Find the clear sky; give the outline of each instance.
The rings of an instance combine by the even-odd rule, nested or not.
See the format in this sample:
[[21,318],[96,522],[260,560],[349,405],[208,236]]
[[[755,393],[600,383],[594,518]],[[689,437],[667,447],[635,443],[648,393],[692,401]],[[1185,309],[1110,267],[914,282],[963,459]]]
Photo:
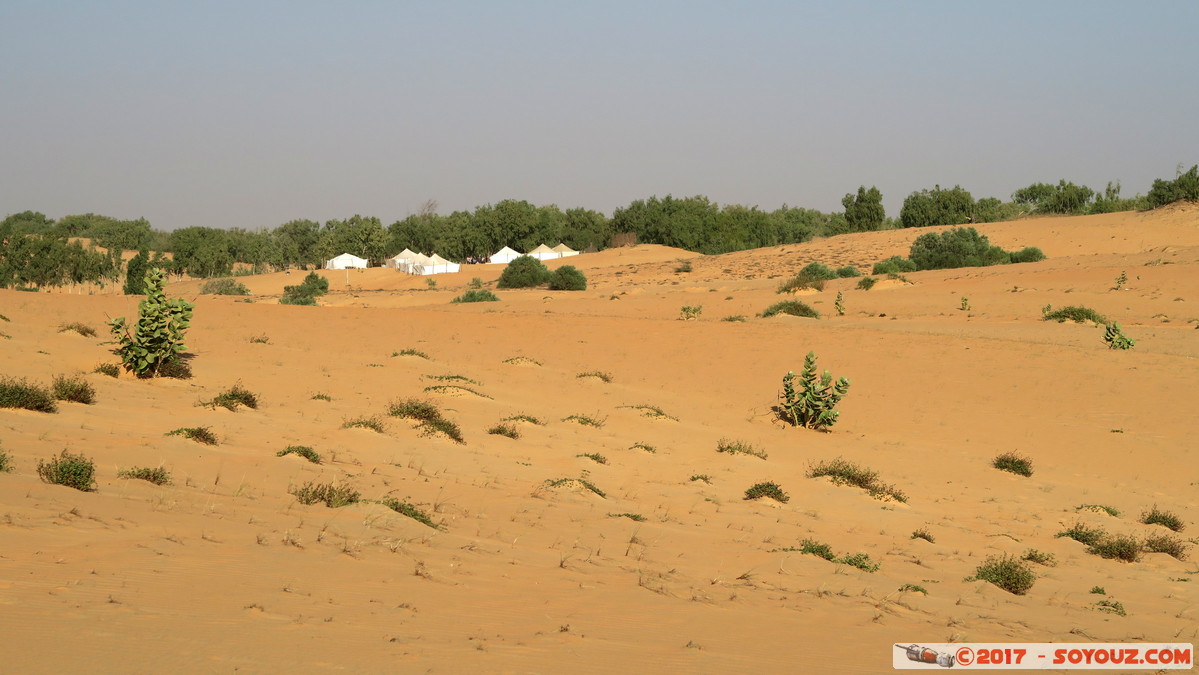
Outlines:
[[607,212],[649,195],[706,195],[714,201],[775,208],[785,203],[833,211],[860,184],[879,186],[891,217],[914,189],[960,184],[978,197],[1001,196],[1034,182],[1065,178],[1101,190],[1108,180],[1122,180],[1125,196],[1147,191],[1154,177],[1173,178],[1177,164],[1199,164],[1199,3],[1189,0],[1142,3],[1089,1],[973,2],[569,1],[144,1],[0,0],[0,215],[32,209],[54,217],[91,211],[121,218],[146,217],[159,230],[192,225],[273,227],[294,218],[339,219],[358,213],[394,222],[435,198],[442,214],[508,198]]

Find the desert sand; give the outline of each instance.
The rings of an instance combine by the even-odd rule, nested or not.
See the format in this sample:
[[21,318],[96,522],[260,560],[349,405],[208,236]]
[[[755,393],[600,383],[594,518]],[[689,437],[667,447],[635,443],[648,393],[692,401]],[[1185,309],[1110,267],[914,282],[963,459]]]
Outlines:
[[[57,414],[0,409],[0,444],[16,468],[0,475],[0,615],[6,672],[238,673],[888,672],[896,642],[1199,641],[1199,549],[1185,560],[1150,552],[1135,564],[1103,559],[1058,532],[1079,521],[1122,535],[1174,534],[1137,518],[1154,505],[1180,515],[1191,543],[1199,530],[1199,329],[1199,207],[1173,206],[1154,212],[1024,220],[977,227],[1005,249],[1040,246],[1049,258],[1040,263],[913,273],[862,291],[848,278],[802,296],[823,318],[758,318],[780,282],[811,261],[860,267],[906,251],[920,231],[884,231],[711,257],[654,245],[612,250],[550,263],[577,265],[590,280],[586,292],[501,291],[499,303],[449,304],[477,275],[492,289],[501,267],[474,265],[427,282],[386,269],[327,273],[332,288],[319,307],[280,306],[276,298],[297,274],[243,277],[254,302],[199,294],[200,280],[171,283],[166,292],[197,303],[187,340],[195,378],[144,380],[91,373],[97,363],[115,363],[104,321],[137,315],[133,296],[0,291],[0,373],[48,384],[54,375],[82,373],[98,392],[95,404],[61,403]],[[772,412],[784,373],[800,369],[809,350],[824,368],[852,380],[838,423],[827,433],[783,425]],[[1055,555],[1026,596],[968,579],[985,558],[1032,549]],[[368,501],[337,508],[299,504],[288,489],[311,481],[351,484],[369,501],[394,496],[428,512],[438,530]],[[876,500],[860,489],[805,475],[813,463],[840,457],[872,469],[907,494],[907,503]],[[1131,351],[1107,350],[1099,326],[1041,321],[1044,305],[1086,305],[1117,320],[1137,343]],[[95,460],[98,489],[88,493],[39,481],[36,465],[65,449]],[[390,401],[414,397],[434,401],[464,432],[464,445],[385,414]],[[874,573],[786,549],[807,538],[827,543],[836,554],[865,553],[882,566]],[[259,409],[232,412],[198,405],[238,382],[261,398]],[[1032,459],[1035,474],[1024,478],[991,467],[994,456],[1011,450]],[[117,478],[118,470],[138,466],[169,469],[170,486]],[[545,424],[521,423],[519,440],[486,433],[503,418],[524,414]],[[743,500],[747,487],[774,480],[791,501]],[[221,441],[210,447],[165,432],[207,426]],[[768,458],[716,452],[721,438],[753,444]],[[470,378],[470,390],[424,391],[446,374]],[[275,454],[290,445],[313,446],[323,463]],[[386,433],[342,426],[347,419],[378,415]],[[95,339],[57,329],[75,320],[97,328]],[[1127,617],[1097,608],[1103,598],[1123,603]],[[680,321],[681,306],[703,306],[699,320]],[[600,428],[563,420],[574,414],[602,421]],[[1076,507],[1109,504],[1120,516]],[[832,311],[837,291],[844,295],[845,316]],[[1111,290],[1122,269],[1129,283]],[[936,541],[910,537],[922,528]]]

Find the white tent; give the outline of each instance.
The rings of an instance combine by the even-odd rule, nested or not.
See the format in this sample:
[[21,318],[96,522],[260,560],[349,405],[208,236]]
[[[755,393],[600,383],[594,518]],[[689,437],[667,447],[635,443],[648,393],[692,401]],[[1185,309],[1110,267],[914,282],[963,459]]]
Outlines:
[[506,246],[505,246],[489,258],[489,264],[506,264],[510,262],[521,255],[520,253]]
[[406,248],[402,252],[388,259],[383,263],[387,267],[397,269],[403,271],[407,271],[407,267],[411,262],[413,258],[417,254]]
[[408,260],[405,270],[406,271],[412,274],[425,274],[423,268],[429,260],[429,258],[419,253],[414,253]]
[[559,257],[558,254],[544,244],[540,244],[539,246],[528,253],[528,255],[539,260],[543,260],[555,259]]
[[553,252],[557,253],[559,257],[567,257],[579,255],[579,252],[572,249],[563,243],[560,243],[551,249]]
[[368,261],[349,253],[344,253],[326,261],[325,265],[325,269],[340,270],[354,268],[368,268]]
[[447,273],[457,273],[460,269],[460,265],[449,261],[436,254],[427,257],[419,254],[408,267],[411,274],[428,275]]

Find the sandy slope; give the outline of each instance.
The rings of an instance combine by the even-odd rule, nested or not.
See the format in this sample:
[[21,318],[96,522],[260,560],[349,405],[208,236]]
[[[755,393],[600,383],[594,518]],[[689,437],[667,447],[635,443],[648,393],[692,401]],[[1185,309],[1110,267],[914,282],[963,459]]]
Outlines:
[[[1077,520],[1137,536],[1168,531],[1136,521],[1153,504],[1180,514],[1194,538],[1199,507],[1194,393],[1199,377],[1199,210],[1177,208],[1157,213],[1031,220],[979,227],[1005,248],[1039,245],[1051,258],[1038,264],[919,273],[863,291],[844,279],[804,298],[826,317],[758,319],[780,280],[812,260],[863,266],[905,250],[917,232],[880,232],[707,258],[656,246],[574,257],[592,283],[586,292],[500,291],[502,303],[448,304],[474,275],[493,282],[499,268],[478,267],[438,278],[438,288],[387,270],[356,271],[317,308],[278,306],[273,299],[296,276],[245,277],[257,302],[199,295],[189,343],[197,376],[189,381],[143,381],[86,374],[98,392],[96,405],[63,404],[57,415],[0,409],[0,440],[16,471],[0,475],[0,623],[12,672],[610,672],[886,672],[894,642],[1199,640],[1196,564],[1153,553],[1134,564],[1103,560],[1055,534]],[[99,340],[56,331],[65,320],[92,324],[137,311],[131,297],[0,292],[0,373],[43,381],[113,359]],[[811,349],[824,367],[853,380],[840,423],[828,434],[783,427],[769,413],[781,380]],[[307,481],[347,481],[372,500],[393,495],[426,509],[442,527],[436,531],[373,502],[335,509],[297,504],[287,489]],[[1015,596],[968,577],[986,556],[1031,549],[1056,555],[1027,596]],[[869,466],[907,493],[908,503],[876,501],[860,490],[804,477],[810,463],[837,456]],[[417,396],[436,401],[463,429],[465,445],[421,434],[385,413],[389,400]],[[1043,305],[1083,304],[1114,317],[1138,343],[1131,352],[1108,351],[1095,327],[1039,321]],[[65,448],[93,457],[100,477],[96,493],[39,483],[36,463]],[[873,573],[785,550],[809,537],[839,553],[865,552],[882,566]],[[238,381],[261,396],[262,408],[234,413],[195,405]],[[1011,449],[1034,459],[1036,474],[1026,479],[990,468],[993,456]],[[161,465],[173,472],[173,486],[117,479],[119,468]],[[502,418],[522,413],[543,419],[516,440],[485,433]],[[741,499],[746,487],[775,480],[792,496],[787,504]],[[469,377],[480,395],[425,392],[439,374]],[[162,434],[184,426],[210,426],[222,441],[215,448]],[[767,459],[716,453],[721,438],[746,441],[769,453]],[[320,466],[275,453],[290,444],[311,445],[326,459]],[[383,415],[387,433],[340,428],[346,419]],[[1096,610],[1096,584],[1127,608],[1125,618]],[[545,480],[583,477],[606,493],[548,487]],[[701,321],[677,321],[682,305],[703,306]],[[1113,505],[1121,517],[1074,509],[1081,504]],[[605,420],[599,429],[561,420],[573,414]],[[632,406],[657,406],[678,420],[653,419]],[[199,282],[183,282],[169,292],[197,298]],[[1108,290],[1122,269],[1131,279],[1125,291]],[[576,376],[589,370],[610,373],[612,383]],[[844,292],[846,316],[831,311],[837,290]],[[934,534],[935,543],[909,537],[919,527]],[[693,262],[691,273],[674,272],[682,258]],[[392,356],[408,348],[431,357]],[[604,454],[603,466],[579,454]]]

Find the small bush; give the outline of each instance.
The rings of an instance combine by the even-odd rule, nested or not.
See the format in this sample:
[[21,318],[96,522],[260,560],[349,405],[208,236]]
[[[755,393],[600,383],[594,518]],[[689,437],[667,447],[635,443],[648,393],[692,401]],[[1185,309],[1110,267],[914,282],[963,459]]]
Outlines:
[[483,284],[481,277],[473,277],[468,284],[468,288],[474,290],[483,289]]
[[391,416],[417,421],[422,435],[434,435],[440,433],[460,444],[465,442],[460,429],[458,425],[443,417],[439,408],[431,402],[415,399],[400,400],[390,404],[388,412]]
[[527,255],[523,255],[514,259],[506,266],[497,283],[497,288],[503,289],[536,287],[546,283],[550,280],[551,272],[540,260]]
[[270,344],[270,337],[264,334],[257,336],[251,337],[247,340],[253,344]]
[[766,318],[774,316],[778,314],[786,314],[794,316],[810,318],[819,318],[819,313],[803,302],[795,300],[789,300],[773,304],[764,310],[759,316]]
[[1094,585],[1090,591],[1091,594],[1107,595],[1104,587],[1099,586],[1095,586]]
[[562,291],[582,291],[587,289],[587,281],[583,273],[572,265],[562,265],[549,276],[548,285],[549,290]]
[[929,595],[927,589],[919,585],[911,584],[904,584],[903,586],[899,587],[898,592],[919,592],[925,595]]
[[243,387],[239,382],[232,387],[213,398],[207,405],[211,407],[221,407],[234,412],[240,405],[251,409],[258,409],[259,402],[256,395]]
[[1043,261],[1046,257],[1045,254],[1038,247],[1027,247],[1018,251],[1010,252],[1010,262],[1014,264],[1019,263],[1027,263]]
[[277,453],[278,458],[290,454],[294,454],[304,458],[314,464],[321,464],[321,457],[312,447],[291,445]]
[[1164,553],[1173,557],[1179,560],[1185,560],[1185,555],[1188,545],[1180,539],[1169,535],[1160,534],[1148,536],[1144,542],[1143,547],[1146,552],[1157,553]]
[[834,384],[830,371],[825,370],[818,380],[816,373],[816,354],[810,351],[805,358],[805,364],[799,379],[799,390],[795,385],[796,374],[791,370],[783,377],[783,386],[777,411],[782,420],[794,425],[823,431],[837,422],[840,413],[835,408],[847,393],[851,381],[841,376]]
[[328,402],[332,402],[332,397],[324,393],[316,393],[311,396],[309,400],[320,400]]
[[218,445],[218,438],[211,431],[209,427],[193,427],[191,428],[180,428],[166,433],[165,436],[181,436],[200,443],[210,445]]
[[795,276],[781,284],[777,290],[778,293],[792,292],[802,288],[811,288],[817,290],[823,290],[824,282],[838,278],[838,273],[829,267],[818,262],[813,262],[803,268]]
[[1085,505],[1080,505],[1075,507],[1075,510],[1088,510],[1098,512],[1103,512],[1113,517],[1119,517],[1122,513],[1117,509],[1111,506],[1096,504],[1087,504]]
[[1106,537],[1093,544],[1088,548],[1088,552],[1107,559],[1116,559],[1128,562],[1137,562],[1140,558],[1142,543],[1130,535],[1118,535],[1111,537]]
[[227,295],[244,296],[251,295],[249,290],[243,283],[231,278],[209,280],[205,283],[200,290],[200,294]]
[[587,489],[602,498],[606,498],[606,493],[601,490],[592,483],[585,479],[581,478],[562,478],[558,479],[547,479],[543,485],[552,488],[576,483]]
[[785,503],[789,501],[789,496],[782,490],[780,486],[773,482],[757,483],[746,490],[744,500],[753,500],[765,497],[773,499],[781,503]]
[[484,289],[470,289],[459,296],[454,298],[450,303],[463,303],[492,302],[498,301],[501,299],[491,291]]
[[909,257],[918,270],[928,270],[987,266],[1010,263],[1010,254],[999,247],[990,244],[988,238],[980,233],[972,227],[959,227],[939,233],[928,233],[920,236],[910,246]]
[[1106,536],[1106,532],[1102,529],[1090,527],[1081,522],[1077,522],[1066,530],[1060,532],[1055,536],[1059,538],[1069,538],[1089,546],[1095,545],[1099,542]]
[[316,306],[317,303],[314,296],[307,294],[302,286],[284,286],[284,293],[279,300],[279,304],[284,305],[311,306]]
[[894,256],[874,265],[871,273],[875,275],[888,274],[897,274],[917,271],[917,265],[911,260],[901,256]]
[[39,461],[37,471],[41,480],[48,483],[66,486],[85,492],[93,490],[95,484],[94,477],[95,473],[94,462],[80,454],[76,455],[63,450],[59,456],[52,458],[47,462]]
[[836,274],[838,278],[854,278],[862,276],[861,272],[854,266],[844,266],[836,270]]
[[618,518],[622,517],[627,518],[636,522],[643,522],[647,520],[643,515],[635,513],[629,513],[608,513],[607,516],[613,518]]
[[1056,566],[1057,562],[1056,558],[1052,553],[1044,552],[1034,549],[1028,549],[1024,554],[1022,558],[1023,560],[1050,567]]
[[675,267],[674,270],[675,273],[689,273],[693,271],[692,263],[689,261],[684,261],[680,265]]
[[488,429],[486,433],[493,435],[501,435],[515,440],[521,438],[521,433],[515,426],[507,424],[497,424]]
[[716,450],[720,453],[733,454],[744,454],[754,456],[764,460],[768,457],[766,452],[757,448],[751,444],[740,441],[734,441],[723,438],[718,441]]
[[653,454],[656,454],[657,450],[655,447],[644,443],[639,442],[633,444],[628,448],[631,450],[639,450]]
[[68,378],[64,375],[56,375],[52,382],[52,388],[55,399],[91,405],[95,400],[95,390],[89,382],[78,376]]
[[385,429],[381,421],[378,417],[373,416],[369,417],[361,417],[343,421],[342,428],[365,428],[380,433],[385,433]]
[[876,278],[870,277],[863,277],[857,282],[856,288],[860,290],[868,290],[872,289],[877,282]]
[[116,378],[119,376],[120,368],[118,365],[109,363],[100,363],[93,370],[94,373],[101,374],[109,377]]
[[1173,512],[1159,510],[1155,504],[1152,509],[1141,514],[1140,523],[1153,525],[1151,524],[1161,525],[1175,532],[1180,532],[1184,529],[1184,525],[1181,519]]
[[706,474],[695,474],[688,479],[692,482],[703,482],[707,484],[711,484],[711,477]]
[[358,502],[361,495],[348,484],[336,485],[329,483],[318,484],[309,482],[302,486],[289,491],[302,504],[308,505],[323,503],[330,508],[340,508]]
[[394,498],[385,498],[380,503],[392,510],[400,514],[413,519],[425,525],[434,529],[439,529],[432,520],[429,515],[414,505]]
[[1045,321],[1055,321],[1062,323],[1068,320],[1078,323],[1092,322],[1099,325],[1107,324],[1107,320],[1104,316],[1089,308],[1081,306],[1070,306],[1064,307],[1054,310],[1050,306],[1046,306],[1043,310],[1043,315],[1042,319]]
[[606,465],[608,462],[607,458],[603,455],[598,453],[584,453],[576,455],[578,457],[590,459],[595,462],[602,465]]
[[900,502],[907,502],[906,495],[895,487],[881,482],[877,472],[859,466],[841,458],[823,462],[810,468],[807,475],[809,478],[830,477],[836,485],[850,485],[864,489],[873,497],[880,500],[893,499]]
[[576,378],[586,378],[591,377],[599,379],[605,383],[610,383],[614,380],[610,373],[599,371],[590,371],[588,372],[581,372],[576,375]]
[[599,428],[604,426],[606,418],[602,419],[595,418],[584,415],[571,415],[561,419],[565,422],[575,422],[581,425]]
[[97,334],[95,329],[85,324],[78,322],[68,323],[60,324],[58,331],[59,333],[73,331],[84,337],[95,337]]
[[18,380],[13,378],[5,377],[0,379],[0,408],[12,408],[51,413],[57,412],[57,405],[54,398],[48,389],[31,383],[24,379]]
[[[188,379],[192,377],[192,372],[189,365],[182,358],[176,357],[174,358],[169,358],[160,365],[157,374],[160,377],[176,379]],[[149,377],[146,375],[139,375],[139,377]]]
[[5,473],[13,471],[13,464],[11,459],[7,452],[0,448],[0,473]]
[[680,309],[680,320],[688,321],[691,320],[696,320],[703,314],[703,308],[701,304],[700,306],[682,306]]
[[845,564],[862,570],[871,573],[877,572],[880,569],[881,565],[875,562],[865,553],[855,553],[842,556],[834,561],[841,564]]
[[161,486],[170,484],[171,480],[170,473],[161,467],[156,468],[140,467],[135,467],[134,469],[122,470],[117,473],[119,478],[143,480]]
[[1000,588],[1016,595],[1024,595],[1032,588],[1036,580],[1036,575],[1033,571],[1025,562],[1010,556],[1005,555],[1001,557],[990,557],[976,569],[976,578],[993,584]]
[[500,421],[520,421],[540,426],[544,426],[544,422],[536,417],[524,414],[516,415],[504,418]]
[[1027,477],[1029,477],[1033,474],[1032,463],[1030,459],[1018,455],[1012,452],[1008,452],[1000,455],[994,458],[992,464],[994,468]]
[[922,539],[931,543],[935,543],[935,539],[932,534],[925,529],[921,528],[912,532],[910,539]]
[[428,360],[430,359],[429,355],[422,351],[410,348],[406,348],[406,349],[392,353],[392,357],[405,356],[412,356]]
[[744,315],[730,315],[722,318],[721,321],[728,322],[746,322],[747,320]]
[[1103,611],[1116,614],[1120,616],[1126,616],[1127,614],[1125,608],[1120,601],[1102,600],[1095,603],[1095,606],[1101,611]]
[[1136,341],[1126,335],[1122,331],[1119,323],[1107,324],[1103,340],[1107,344],[1109,349],[1115,349],[1126,350],[1130,349],[1134,346]]
[[836,556],[828,545],[811,539],[805,539],[800,542],[799,553],[815,555],[826,560],[831,561],[835,560]]

